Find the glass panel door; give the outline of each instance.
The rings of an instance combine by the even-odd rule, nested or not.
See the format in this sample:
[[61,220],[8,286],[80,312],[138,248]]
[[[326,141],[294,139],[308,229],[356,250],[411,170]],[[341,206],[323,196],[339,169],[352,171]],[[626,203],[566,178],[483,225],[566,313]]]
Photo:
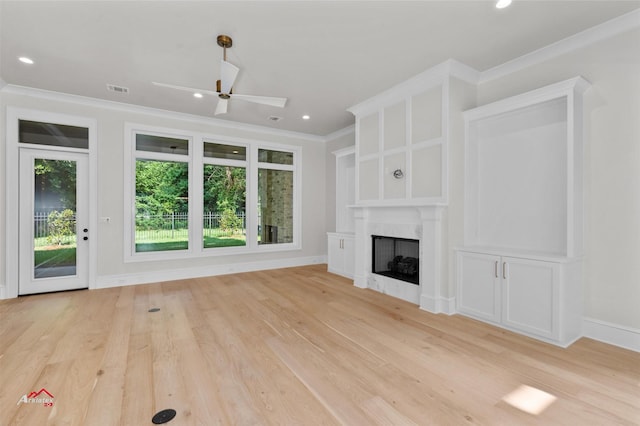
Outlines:
[[89,233],[87,222],[88,189],[87,180],[87,154],[68,153],[56,151],[21,149],[20,158],[20,276],[19,294],[27,294],[83,288],[88,287],[88,243]]

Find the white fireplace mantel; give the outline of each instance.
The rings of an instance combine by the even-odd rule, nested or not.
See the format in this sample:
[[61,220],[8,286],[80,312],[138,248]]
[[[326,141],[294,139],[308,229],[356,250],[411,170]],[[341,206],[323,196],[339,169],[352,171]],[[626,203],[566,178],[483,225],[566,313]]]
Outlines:
[[[445,206],[440,205],[400,206],[390,206],[352,206],[355,219],[355,262],[354,285],[361,288],[369,288],[419,305],[421,309],[434,313],[445,312],[440,292],[443,267],[442,258],[442,216]],[[372,244],[371,235],[378,235],[419,240],[420,252],[420,263],[419,267],[420,281],[419,286],[372,273]]]

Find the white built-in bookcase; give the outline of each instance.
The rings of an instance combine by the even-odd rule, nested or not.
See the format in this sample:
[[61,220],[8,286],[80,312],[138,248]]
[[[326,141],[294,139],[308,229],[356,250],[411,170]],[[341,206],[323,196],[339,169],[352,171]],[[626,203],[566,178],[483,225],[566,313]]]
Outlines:
[[470,110],[464,113],[466,126],[465,203],[465,247],[484,247],[508,250],[515,253],[570,257],[582,255],[583,214],[582,201],[582,165],[583,161],[582,142],[582,94],[590,84],[580,76],[550,86]]
[[567,346],[581,336],[582,311],[583,179],[583,125],[582,95],[590,84],[581,76],[466,111],[465,166],[464,246],[456,251],[457,312],[562,346]]

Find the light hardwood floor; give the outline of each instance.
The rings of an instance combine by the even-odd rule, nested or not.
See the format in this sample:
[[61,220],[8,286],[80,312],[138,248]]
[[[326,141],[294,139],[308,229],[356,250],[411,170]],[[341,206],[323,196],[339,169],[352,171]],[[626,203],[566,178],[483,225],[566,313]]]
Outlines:
[[[167,425],[312,425],[333,424],[356,425],[581,425],[640,424],[640,354],[584,338],[567,349],[558,348],[459,316],[434,315],[420,310],[416,306],[372,291],[354,288],[350,281],[326,272],[326,265],[312,266],[90,291],[80,291],[24,297],[0,303],[0,425],[147,425],[156,411],[173,407],[178,415]],[[504,397],[524,385],[544,392],[554,402],[538,414],[528,414],[505,402]],[[17,403],[23,395],[43,388],[55,396],[52,408],[33,403]],[[147,312],[156,306],[160,312]]]

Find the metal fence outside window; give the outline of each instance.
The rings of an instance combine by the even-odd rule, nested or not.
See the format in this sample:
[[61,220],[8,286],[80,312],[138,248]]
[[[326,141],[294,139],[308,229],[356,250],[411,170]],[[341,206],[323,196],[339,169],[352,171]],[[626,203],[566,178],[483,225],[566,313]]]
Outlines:
[[[49,215],[54,211],[60,211],[62,210],[51,209],[34,212],[34,238],[36,242],[35,245],[38,246],[46,246],[48,243],[46,238],[50,236],[49,221]],[[75,229],[75,222],[76,220],[74,211],[73,216],[67,219],[59,219],[62,220],[66,220],[73,223],[73,229]],[[73,238],[69,237],[68,240],[72,240],[76,239],[74,234]]]
[[[140,215],[136,216],[136,241],[153,241],[157,239],[186,237],[188,230],[188,212],[174,212],[169,214],[159,215]],[[235,215],[241,222],[241,226],[236,229],[221,229],[221,221],[223,214],[218,212],[205,212],[203,215],[203,233],[205,237],[226,237],[241,234],[246,236],[246,217],[245,212],[239,212]],[[51,211],[39,211],[34,213],[34,238],[45,238],[49,236],[48,218]],[[69,219],[75,222],[75,214],[73,219]]]
[[[169,214],[159,215],[140,215],[136,216],[136,241],[153,241],[165,239],[186,238],[188,231],[188,212],[174,212]],[[221,225],[223,214],[218,212],[205,212],[203,215],[203,233],[204,237],[228,237],[239,234],[246,235],[246,217],[245,212],[238,212],[235,215],[241,225],[235,229],[223,229]]]

